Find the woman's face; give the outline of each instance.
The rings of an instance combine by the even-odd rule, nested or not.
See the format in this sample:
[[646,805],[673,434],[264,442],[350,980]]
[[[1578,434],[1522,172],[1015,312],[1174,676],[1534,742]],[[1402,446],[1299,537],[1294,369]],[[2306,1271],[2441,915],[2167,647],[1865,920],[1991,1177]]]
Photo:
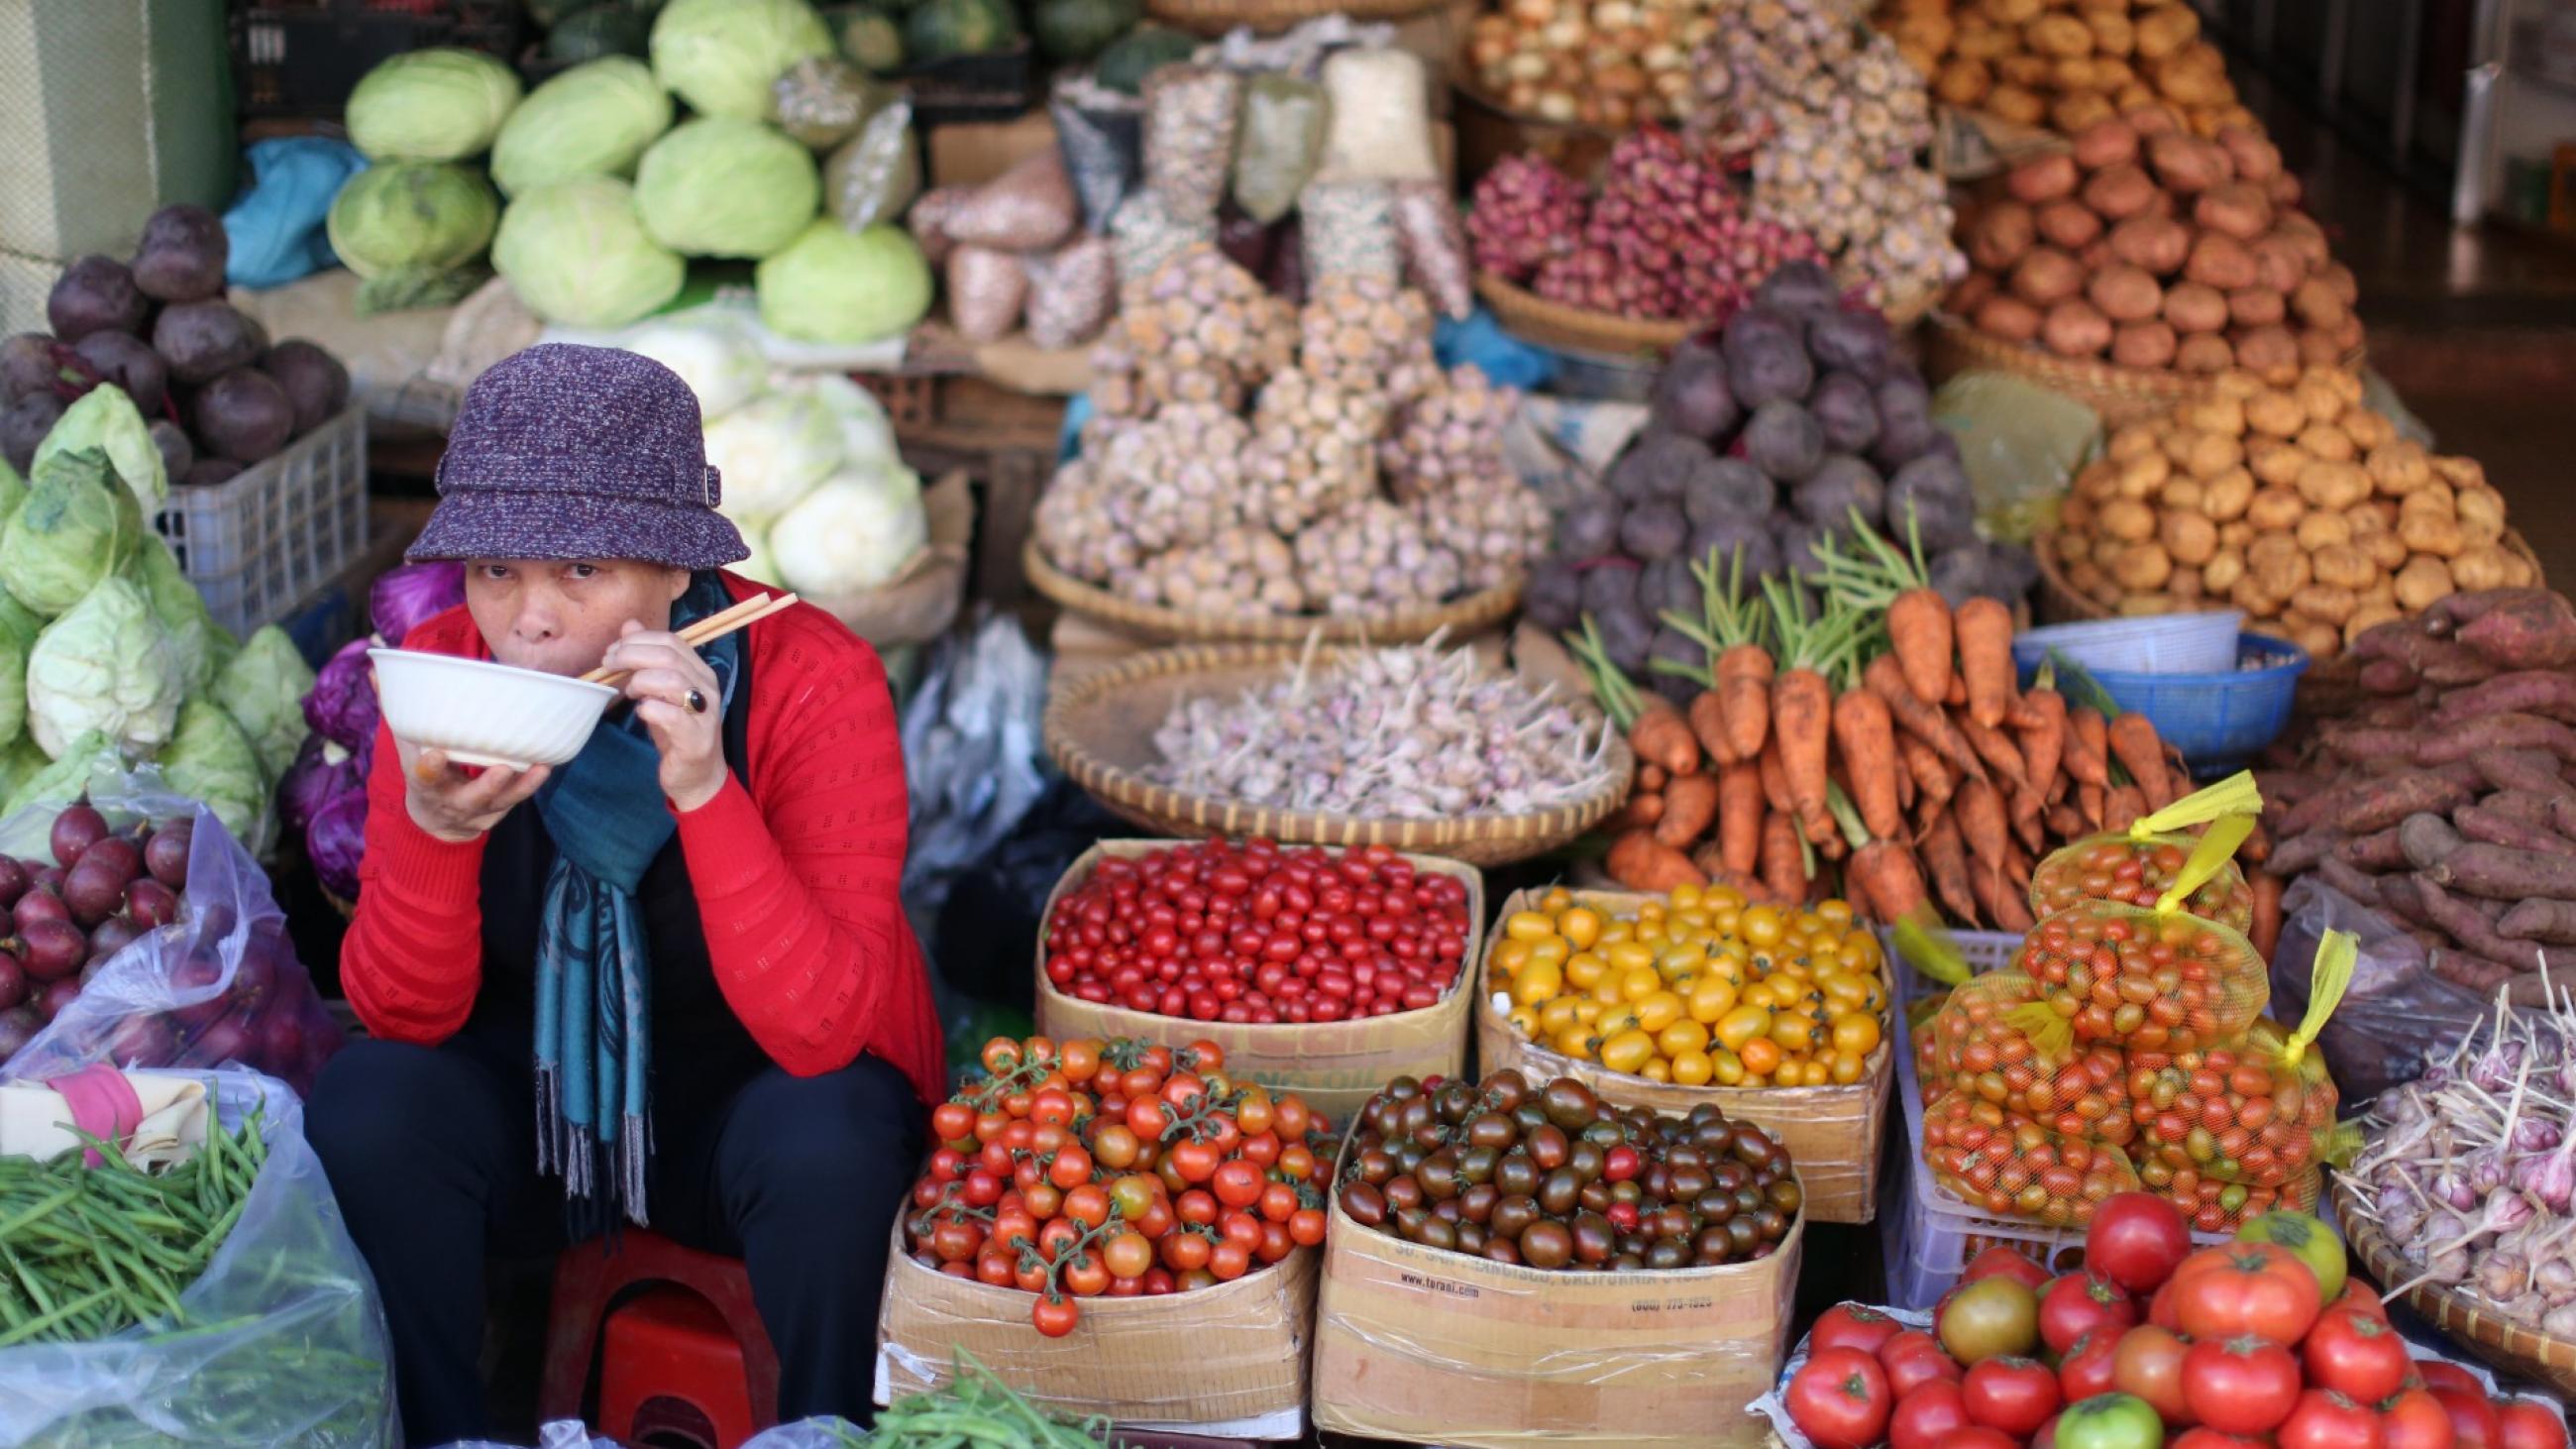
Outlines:
[[668,629],[671,605],[688,586],[688,571],[646,562],[611,560],[525,560],[477,559],[466,562],[466,594],[469,611],[495,659],[505,664],[561,675],[577,675],[596,667],[628,619],[656,631]]

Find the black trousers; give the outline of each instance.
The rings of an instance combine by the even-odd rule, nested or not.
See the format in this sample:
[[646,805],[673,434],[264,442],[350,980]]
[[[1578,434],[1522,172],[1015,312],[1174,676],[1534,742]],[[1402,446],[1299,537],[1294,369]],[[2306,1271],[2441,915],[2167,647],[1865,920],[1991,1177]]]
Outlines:
[[[863,1425],[871,1421],[875,1329],[891,1231],[927,1134],[924,1115],[899,1069],[870,1056],[846,1069],[804,1079],[772,1066],[723,1101],[674,1100],[658,1083],[648,1204],[653,1230],[693,1248],[744,1259],[757,1308],[779,1354],[781,1417],[837,1414]],[[488,1434],[478,1363],[485,1326],[485,1256],[548,1256],[568,1241],[560,1183],[535,1173],[532,1073],[461,1037],[434,1049],[373,1039],[353,1043],[334,1058],[315,1087],[305,1124],[356,1243],[372,1267],[389,1318],[406,1439],[419,1447]]]

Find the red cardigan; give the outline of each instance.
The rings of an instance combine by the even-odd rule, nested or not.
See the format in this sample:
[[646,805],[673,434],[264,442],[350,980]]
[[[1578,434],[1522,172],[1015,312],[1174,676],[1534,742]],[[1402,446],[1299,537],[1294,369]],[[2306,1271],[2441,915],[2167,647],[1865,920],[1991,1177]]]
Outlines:
[[[707,805],[678,815],[678,831],[720,991],[756,1042],[788,1072],[805,1077],[839,1069],[870,1050],[903,1071],[925,1103],[945,1098],[944,1053],[922,956],[902,910],[898,887],[907,847],[908,796],[892,701],[882,664],[872,648],[824,611],[801,603],[750,626],[751,678],[747,743],[749,789],[733,773]],[[427,834],[408,816],[402,770],[389,731],[380,727],[371,773],[361,896],[342,951],[342,984],[360,1020],[376,1036],[434,1046],[464,1026],[481,985],[479,880],[485,839],[450,844]],[[413,627],[405,648],[489,659],[490,655],[466,610],[459,606]],[[726,583],[737,598],[763,590],[728,573]]]

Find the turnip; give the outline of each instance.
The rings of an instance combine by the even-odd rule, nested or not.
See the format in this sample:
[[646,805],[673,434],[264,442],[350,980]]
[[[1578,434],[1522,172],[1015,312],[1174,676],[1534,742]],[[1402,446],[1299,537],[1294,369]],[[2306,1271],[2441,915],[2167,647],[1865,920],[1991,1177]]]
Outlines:
[[26,394],[51,391],[62,378],[62,367],[56,355],[59,345],[51,335],[43,332],[28,332],[13,335],[0,342],[0,402],[13,401]]

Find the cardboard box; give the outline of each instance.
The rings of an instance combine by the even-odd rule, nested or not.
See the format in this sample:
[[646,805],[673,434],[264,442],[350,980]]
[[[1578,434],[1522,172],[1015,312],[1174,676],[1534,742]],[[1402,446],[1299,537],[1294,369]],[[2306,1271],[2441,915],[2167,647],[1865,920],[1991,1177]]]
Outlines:
[[[1610,1105],[1643,1107],[1667,1115],[1683,1115],[1699,1103],[1714,1102],[1728,1117],[1760,1124],[1786,1145],[1804,1188],[1806,1213],[1822,1222],[1866,1224],[1876,1219],[1882,1132],[1902,1034],[1892,1022],[1858,1083],[1819,1087],[1734,1088],[1662,1084],[1571,1058],[1525,1039],[1496,1004],[1481,962],[1476,1027],[1481,1070],[1517,1068],[1535,1084],[1563,1075],[1580,1080]],[[1624,892],[1576,891],[1577,900],[1613,915],[1631,915],[1647,896]],[[1534,907],[1539,893],[1523,891],[1506,899],[1497,919]],[[1890,964],[1883,958],[1880,971],[1891,1014],[1901,1009]]]
[[881,1307],[875,1397],[879,1404],[936,1389],[951,1379],[955,1351],[969,1352],[1004,1381],[1037,1403],[1076,1416],[1102,1415],[1125,1427],[1181,1429],[1232,1438],[1285,1439],[1304,1433],[1309,1352],[1318,1277],[1318,1249],[1300,1248],[1279,1263],[1211,1288],[1157,1297],[1083,1299],[1076,1328],[1062,1340],[1041,1336],[1030,1321],[1033,1294],[945,1275],[916,1261],[905,1250],[898,1220]]
[[1805,1225],[1803,1213],[1775,1253],[1761,1260],[1703,1268],[1631,1273],[1545,1271],[1434,1249],[1359,1226],[1334,1205],[1316,1328],[1314,1417],[1320,1429],[1467,1449],[1517,1449],[1535,1441],[1567,1446],[1763,1445],[1769,1428],[1746,1408],[1775,1384],[1787,1345]]
[[[1475,995],[1485,914],[1482,875],[1475,867],[1442,858],[1407,855],[1419,872],[1455,876],[1467,882],[1469,934],[1459,981],[1439,1004],[1428,1008],[1345,1022],[1268,1025],[1194,1021],[1082,1001],[1057,989],[1046,977],[1043,928],[1036,961],[1036,1016],[1038,1031],[1057,1039],[1134,1037],[1150,1041],[1211,1040],[1224,1049],[1227,1074],[1299,1096],[1339,1126],[1394,1076],[1457,1076],[1465,1070],[1470,1004]],[[1051,919],[1058,899],[1084,882],[1103,857],[1134,859],[1184,843],[1166,840],[1107,840],[1079,856],[1050,894],[1044,919]]]

